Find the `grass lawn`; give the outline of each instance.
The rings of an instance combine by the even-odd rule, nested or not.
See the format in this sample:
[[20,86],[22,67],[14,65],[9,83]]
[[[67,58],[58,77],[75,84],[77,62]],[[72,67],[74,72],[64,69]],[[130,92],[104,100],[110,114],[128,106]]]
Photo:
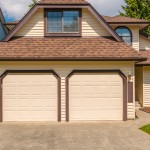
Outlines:
[[146,125],[140,128],[141,130],[149,134],[150,134],[150,124],[149,124],[147,125]]

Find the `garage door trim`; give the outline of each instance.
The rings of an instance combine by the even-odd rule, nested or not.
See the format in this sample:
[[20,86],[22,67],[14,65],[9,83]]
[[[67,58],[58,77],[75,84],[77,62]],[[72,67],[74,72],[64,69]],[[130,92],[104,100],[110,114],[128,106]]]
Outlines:
[[3,91],[2,92],[3,88],[2,90],[3,79],[10,73],[17,73],[17,74],[21,73],[19,74],[24,73],[42,73],[40,74],[48,73],[53,74],[55,78],[56,78],[58,82],[57,81],[58,91],[57,89],[58,93],[58,109],[57,107],[58,111],[58,115],[57,118],[58,122],[61,122],[61,79],[57,73],[55,71],[51,70],[6,70],[0,77],[0,122],[4,121],[3,120],[3,105],[2,107],[3,103],[2,95]]
[[67,76],[66,81],[66,122],[69,122],[69,79],[74,75],[72,74],[79,73],[118,73],[121,77],[123,80],[123,121],[126,121],[127,119],[127,77],[123,74],[121,70],[74,70]]

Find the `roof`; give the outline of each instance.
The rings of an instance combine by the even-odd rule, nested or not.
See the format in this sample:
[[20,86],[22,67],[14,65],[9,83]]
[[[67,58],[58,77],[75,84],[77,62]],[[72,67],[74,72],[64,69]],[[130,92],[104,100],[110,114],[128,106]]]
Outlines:
[[39,2],[39,3],[44,4],[84,4],[89,3],[85,0],[42,0],[40,1]]
[[150,35],[146,33],[141,30],[140,31],[140,35],[141,35],[149,39],[150,37]]
[[138,23],[136,24],[140,23],[138,24],[142,23],[143,25],[143,23],[148,24],[150,24],[150,20],[147,20],[135,18],[126,17],[117,15],[117,16],[112,17],[108,16],[103,16],[103,17],[106,21],[107,22],[110,24],[113,24],[118,23],[116,24],[120,23],[124,23],[126,24],[133,23]]
[[139,65],[150,65],[150,50],[140,50],[139,53],[144,57],[149,58],[147,60],[136,64]]
[[79,37],[65,38],[28,38],[22,37],[21,39],[20,37],[11,40],[7,42],[1,42],[0,45],[0,60],[83,60],[116,60],[114,61],[121,60],[127,60],[136,61],[145,59],[135,50],[129,46],[122,42],[118,42],[113,38],[95,37],[97,38],[83,38]]
[[[67,7],[76,8],[84,8],[88,9],[89,12],[94,15],[94,16],[102,25],[116,40],[116,41],[121,42],[123,42],[122,38],[117,34],[103,18],[91,5],[84,0],[64,0],[65,4],[61,5],[58,3],[55,2],[62,2],[62,0],[53,0],[55,5],[52,4],[54,3],[48,3],[48,6],[46,3],[46,5],[41,2],[48,1],[52,2],[52,0],[44,0],[42,1],[38,3],[31,9],[30,10],[19,22],[9,33],[3,40],[4,42],[5,40],[5,42],[10,40],[15,34],[32,16],[39,8],[69,8]],[[86,4],[82,5],[80,2],[80,4],[76,3],[79,2],[79,1],[83,3],[83,2]],[[72,2],[76,2],[75,4]],[[72,3],[70,4],[67,3]],[[73,4],[75,5],[72,5]]]

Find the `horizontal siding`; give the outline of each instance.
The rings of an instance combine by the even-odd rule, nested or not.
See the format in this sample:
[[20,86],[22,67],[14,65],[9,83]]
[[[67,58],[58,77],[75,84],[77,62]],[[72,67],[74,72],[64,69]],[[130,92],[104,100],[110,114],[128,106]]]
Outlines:
[[[6,70],[46,70],[54,70],[61,78],[61,96],[62,116],[62,121],[65,121],[66,111],[65,113],[66,105],[66,93],[65,80],[69,73],[73,70],[94,70],[94,69],[99,70],[107,70],[118,69],[120,70],[127,76],[130,71],[131,71],[132,74],[134,74],[134,70],[133,69],[134,67],[132,62],[92,62],[88,61],[82,62],[73,62],[75,61],[67,62],[63,62],[59,61],[61,62],[16,62],[0,62],[0,74],[1,74]],[[128,107],[129,114],[128,112],[128,115],[130,119],[134,111],[134,107]],[[133,80],[134,82],[134,79]]]
[[150,50],[150,39],[145,38],[147,37],[140,36],[140,49]]
[[83,9],[82,12],[82,36],[111,36],[109,32],[99,23],[96,19],[87,9]]
[[127,108],[128,108],[127,113],[128,111],[127,115],[127,118],[130,119],[135,119],[135,108],[134,103],[128,103]]
[[35,11],[35,13],[26,23],[16,34],[15,36],[44,36],[44,14],[43,9],[38,9],[36,13]]
[[144,105],[145,107],[149,107],[150,105],[150,67],[144,67],[144,82],[143,80],[144,84],[144,88],[143,86],[144,90],[144,95],[143,99],[144,101]]
[[[44,36],[44,14],[43,9],[39,9],[26,23],[16,34],[15,36]],[[82,14],[82,36],[111,36],[109,32],[100,24],[92,14],[89,13],[87,9],[83,9]]]
[[[132,26],[126,25],[126,27],[127,27],[131,30],[132,34],[132,47],[138,51],[139,51],[139,27],[137,26]],[[112,25],[113,30],[114,29],[120,26]],[[121,26],[122,26],[122,25],[121,24]]]
[[143,104],[143,68],[141,67],[136,67],[135,70],[135,89],[136,101],[139,101],[142,106]]

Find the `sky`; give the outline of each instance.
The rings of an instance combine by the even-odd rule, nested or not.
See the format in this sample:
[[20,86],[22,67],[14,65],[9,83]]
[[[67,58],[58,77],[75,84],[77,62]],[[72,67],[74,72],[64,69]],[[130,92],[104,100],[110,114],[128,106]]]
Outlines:
[[[31,0],[0,0],[0,6],[4,14],[5,18],[7,22],[16,20],[20,20],[27,12],[29,9],[28,5],[30,4]],[[124,5],[124,0],[88,0],[101,15],[105,15],[112,16],[118,15],[118,11],[122,11],[121,6],[122,5]]]

